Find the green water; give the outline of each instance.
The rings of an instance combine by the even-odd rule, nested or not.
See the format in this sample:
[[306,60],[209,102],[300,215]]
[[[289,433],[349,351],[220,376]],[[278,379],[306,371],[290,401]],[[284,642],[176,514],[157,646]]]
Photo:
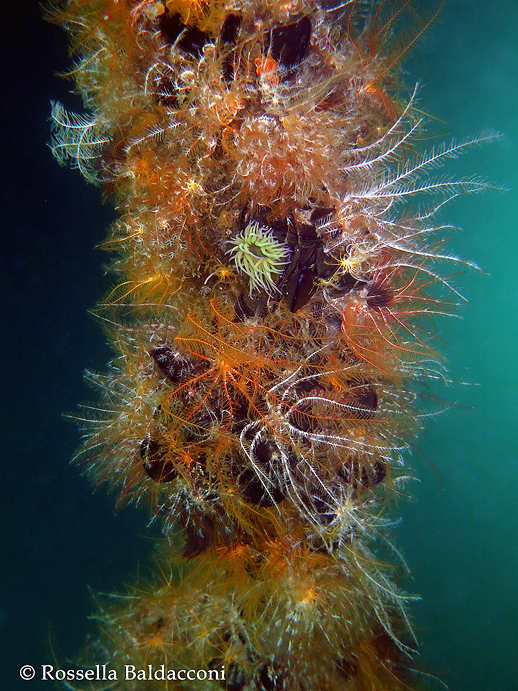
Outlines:
[[518,599],[516,577],[518,570],[518,423],[518,318],[518,221],[518,2],[511,0],[500,2],[451,0],[408,64],[412,74],[422,82],[421,101],[424,110],[448,124],[438,127],[458,138],[500,130],[502,140],[469,152],[448,168],[464,175],[479,174],[509,188],[508,193],[491,192],[454,201],[444,217],[465,229],[452,238],[452,247],[457,255],[474,260],[490,275],[469,272],[454,279],[470,302],[460,310],[463,319],[440,322],[440,334],[447,342],[452,378],[479,385],[447,388],[442,397],[471,408],[455,408],[431,422],[419,447],[440,474],[442,488],[432,468],[416,453],[412,459],[422,483],[414,489],[419,503],[402,507],[404,522],[397,536],[414,573],[413,587],[424,599],[414,610],[423,663],[440,673],[453,691],[518,690]]

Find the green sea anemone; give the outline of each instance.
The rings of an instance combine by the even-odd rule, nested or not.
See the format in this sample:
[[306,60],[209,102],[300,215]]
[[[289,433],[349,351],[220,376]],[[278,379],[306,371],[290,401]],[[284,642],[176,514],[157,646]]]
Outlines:
[[249,277],[249,296],[256,289],[263,289],[271,296],[276,289],[276,283],[281,272],[288,260],[289,250],[286,245],[277,241],[271,230],[261,226],[256,222],[250,222],[236,238],[228,242],[234,247],[227,251],[235,265],[239,273],[244,274]]

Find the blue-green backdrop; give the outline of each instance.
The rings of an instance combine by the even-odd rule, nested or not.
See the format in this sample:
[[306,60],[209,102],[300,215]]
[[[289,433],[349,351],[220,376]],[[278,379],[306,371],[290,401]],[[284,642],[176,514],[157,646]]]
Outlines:
[[413,570],[415,588],[424,599],[414,610],[422,647],[422,660],[435,670],[445,673],[443,677],[453,691],[518,690],[518,600],[516,575],[518,571],[518,274],[516,263],[518,252],[518,5],[515,1],[451,0],[408,64],[412,76],[422,83],[421,97],[424,109],[446,123],[445,131],[458,138],[490,131],[502,132],[501,141],[471,151],[449,167],[464,175],[479,174],[509,188],[507,193],[491,192],[454,201],[445,216],[464,229],[451,239],[454,253],[475,260],[489,276],[470,272],[455,279],[470,302],[459,311],[463,319],[440,322],[440,334],[447,342],[452,378],[478,385],[447,388],[443,397],[467,407],[458,407],[430,422],[420,447],[441,476],[442,488],[429,466],[417,455],[412,459],[422,483],[414,490],[418,503],[402,507],[404,523],[397,537]]

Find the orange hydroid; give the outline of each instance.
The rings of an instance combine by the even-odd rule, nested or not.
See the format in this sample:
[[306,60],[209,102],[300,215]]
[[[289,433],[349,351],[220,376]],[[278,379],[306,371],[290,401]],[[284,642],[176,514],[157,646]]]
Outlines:
[[462,295],[439,267],[444,262],[465,265],[442,249],[448,228],[433,219],[451,198],[487,187],[481,179],[450,180],[433,172],[476,140],[453,142],[424,154],[418,151],[425,123],[415,106],[416,92],[405,94],[396,69],[435,16],[423,16],[414,2],[348,0],[66,0],[48,14],[69,32],[75,63],[69,73],[84,101],[86,114],[69,113],[60,103],[52,103],[52,150],[59,162],[71,164],[115,201],[120,214],[105,243],[118,282],[94,311],[105,327],[116,354],[107,374],[88,373],[87,380],[100,391],[101,403],[78,416],[86,435],[76,457],[95,484],[107,482],[123,501],[147,502],[166,538],[160,549],[160,574],[151,585],[99,607],[103,633],[88,651],[87,663],[109,664],[115,689],[227,689],[231,691],[387,690],[416,688],[421,677],[413,660],[414,637],[407,614],[408,597],[396,584],[396,569],[407,568],[390,540],[390,502],[405,494],[409,474],[403,458],[421,428],[420,392],[429,380],[446,377],[431,323],[435,315],[450,314]]

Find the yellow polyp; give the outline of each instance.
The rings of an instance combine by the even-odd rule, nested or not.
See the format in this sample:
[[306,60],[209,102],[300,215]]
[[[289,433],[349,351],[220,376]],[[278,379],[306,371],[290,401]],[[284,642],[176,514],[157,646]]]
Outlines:
[[166,274],[160,272],[139,280],[128,281],[118,285],[109,294],[104,301],[99,307],[122,305],[137,308],[140,306],[144,307],[152,302],[159,308],[163,306],[171,297],[181,289],[181,282],[179,279],[173,280]]
[[212,260],[207,263],[207,271],[210,271],[204,282],[205,285],[214,278],[214,287],[221,283],[226,284],[235,283],[237,279],[237,275],[233,268]]
[[181,17],[183,22],[188,26],[198,26],[202,29],[205,24],[207,11],[210,4],[207,0],[166,0],[166,7],[173,13],[178,13]]

